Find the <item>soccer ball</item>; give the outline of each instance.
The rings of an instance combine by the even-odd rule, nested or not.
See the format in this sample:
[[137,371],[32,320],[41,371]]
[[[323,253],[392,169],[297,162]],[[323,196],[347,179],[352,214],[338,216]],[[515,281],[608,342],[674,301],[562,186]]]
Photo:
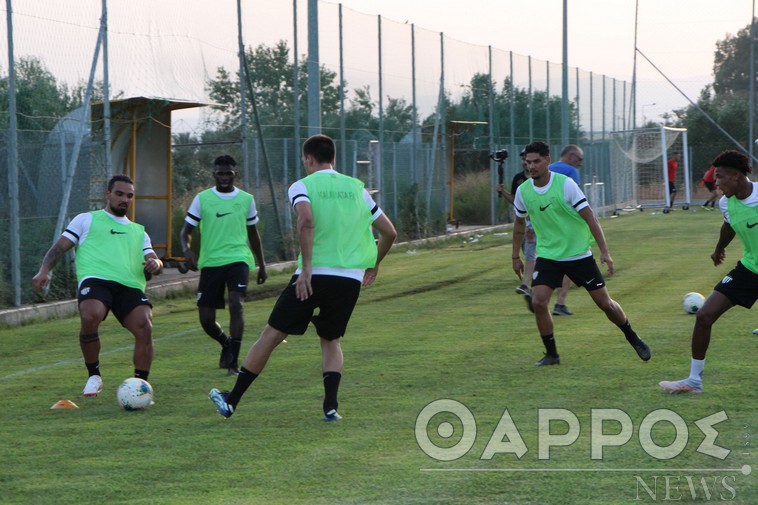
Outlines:
[[117,398],[118,404],[128,411],[145,409],[154,404],[153,397],[153,390],[151,385],[145,380],[137,378],[128,378],[119,385],[117,392]]
[[682,303],[682,307],[685,312],[689,314],[695,314],[703,305],[705,301],[705,297],[701,294],[696,292],[691,292],[686,294],[683,298]]

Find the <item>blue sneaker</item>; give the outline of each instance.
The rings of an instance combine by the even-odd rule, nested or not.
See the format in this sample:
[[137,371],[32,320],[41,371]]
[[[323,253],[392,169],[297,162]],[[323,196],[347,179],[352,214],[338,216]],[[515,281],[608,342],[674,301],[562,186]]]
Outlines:
[[234,407],[226,402],[226,397],[229,393],[222,392],[215,388],[212,388],[209,393],[209,397],[216,407],[220,415],[221,415],[225,418],[231,417],[234,411]]
[[342,419],[342,418],[337,412],[335,409],[333,409],[326,413],[325,414],[323,420],[325,422],[329,422],[338,421]]
[[672,382],[668,381],[663,381],[659,383],[660,387],[672,394],[686,393],[699,394],[703,392],[702,381],[695,381],[688,378],[681,380]]
[[753,330],[753,334],[758,335],[758,329],[754,329],[756,330]]

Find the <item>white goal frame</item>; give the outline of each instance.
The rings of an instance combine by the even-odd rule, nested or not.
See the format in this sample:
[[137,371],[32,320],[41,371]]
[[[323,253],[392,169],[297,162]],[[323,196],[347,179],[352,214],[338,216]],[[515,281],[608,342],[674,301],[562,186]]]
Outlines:
[[[615,131],[611,132],[611,176],[613,187],[612,200],[619,208],[632,207],[641,210],[645,208],[663,208],[663,212],[667,213],[671,207],[670,195],[668,189],[668,161],[670,153],[680,153],[682,158],[675,182],[680,181],[676,205],[681,205],[684,210],[690,209],[692,184],[686,128],[677,128],[662,126],[657,128],[646,128]],[[659,170],[660,180],[643,180],[644,174],[654,173]]]

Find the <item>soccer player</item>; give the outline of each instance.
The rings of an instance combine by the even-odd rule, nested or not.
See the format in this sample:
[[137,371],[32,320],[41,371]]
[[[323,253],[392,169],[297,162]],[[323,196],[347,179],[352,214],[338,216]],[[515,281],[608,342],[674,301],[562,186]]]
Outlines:
[[529,215],[537,238],[537,256],[534,278],[532,282],[532,298],[538,330],[546,350],[545,355],[534,366],[554,365],[561,363],[555,342],[553,321],[548,307],[553,291],[561,285],[565,274],[576,284],[583,286],[597,306],[605,313],[607,318],[618,326],[642,360],[647,361],[651,356],[650,349],[633,330],[621,306],[610,297],[602,275],[592,255],[591,244],[596,241],[601,253],[601,263],[606,264],[610,276],[615,272],[602,229],[585,196],[574,181],[567,176],[549,171],[550,151],[546,143],[537,141],[526,146],[526,162],[532,179],[518,187],[514,201],[516,217],[512,250],[513,268],[518,276],[523,272],[523,265],[519,253],[524,234],[525,220]]
[[[244,330],[243,301],[246,295],[250,270],[258,266],[257,284],[263,284],[267,278],[263,249],[257,227],[259,220],[253,195],[235,187],[236,161],[230,156],[225,155],[215,158],[213,175],[216,186],[205,190],[195,196],[187,212],[180,236],[184,256],[189,269],[194,270],[200,269],[197,302],[200,323],[205,333],[222,346],[218,367],[228,369],[229,374],[236,374],[238,370],[238,359]],[[225,307],[224,290],[228,290],[230,321],[228,337],[216,320],[216,311]],[[197,226],[200,230],[201,240],[199,260],[191,249],[191,233]]]
[[95,396],[104,389],[99,364],[100,343],[98,329],[110,310],[117,319],[135,338],[133,358],[135,377],[147,380],[153,357],[151,304],[145,294],[146,274],[159,274],[164,266],[153,250],[150,239],[142,226],[131,221],[126,217],[135,196],[133,181],[125,175],[114,175],[108,183],[105,194],[106,204],[104,209],[77,215],[69,224],[56,242],[47,252],[37,273],[31,281],[35,289],[41,290],[49,285],[51,271],[63,255],[76,246],[76,268],[78,287],[78,304],[80,316],[80,346],[89,376],[83,391],[85,397]]
[[667,171],[668,187],[670,198],[670,204],[669,209],[672,209],[674,205],[674,200],[677,193],[677,189],[675,183],[676,175],[681,157],[681,153],[675,153],[667,162]]
[[696,313],[696,320],[691,339],[691,366],[689,378],[677,381],[663,381],[659,383],[662,388],[672,393],[703,393],[702,374],[704,369],[706,353],[710,343],[712,327],[723,314],[737,304],[750,309],[758,297],[758,226],[758,183],[751,182],[747,175],[753,171],[749,157],[738,151],[727,150],[718,155],[712,164],[715,168],[716,185],[724,193],[719,202],[724,219],[714,251],[710,256],[715,266],[720,265],[726,257],[726,248],[737,235],[742,243],[743,255],[735,267],[716,285],[704,304]]
[[[312,321],[320,339],[324,393],[323,409],[325,421],[338,421],[338,392],[343,364],[343,355],[340,343],[360,293],[361,286],[369,286],[376,279],[380,263],[389,250],[396,237],[395,227],[373,200],[359,180],[339,173],[333,169],[336,151],[332,138],[318,134],[305,140],[302,150],[302,161],[308,176],[292,184],[287,194],[297,216],[297,232],[300,248],[298,267],[290,283],[282,292],[259,339],[249,350],[232,391],[226,394],[212,388],[208,396],[225,419],[232,415],[244,393],[263,370],[274,349],[290,334],[302,335]],[[378,243],[373,237],[372,228],[379,233]]]
[[706,189],[710,192],[710,196],[704,203],[702,207],[705,210],[714,210],[715,204],[719,197],[718,190],[715,186],[715,167],[710,166],[704,175],[702,179],[703,184]]

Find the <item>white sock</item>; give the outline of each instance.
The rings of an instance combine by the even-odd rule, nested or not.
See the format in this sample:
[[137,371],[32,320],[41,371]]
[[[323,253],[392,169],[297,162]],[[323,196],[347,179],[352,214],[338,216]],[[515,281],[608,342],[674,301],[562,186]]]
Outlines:
[[700,360],[693,358],[691,360],[691,369],[689,379],[699,383],[702,381],[702,375],[704,368],[705,363],[705,359]]

